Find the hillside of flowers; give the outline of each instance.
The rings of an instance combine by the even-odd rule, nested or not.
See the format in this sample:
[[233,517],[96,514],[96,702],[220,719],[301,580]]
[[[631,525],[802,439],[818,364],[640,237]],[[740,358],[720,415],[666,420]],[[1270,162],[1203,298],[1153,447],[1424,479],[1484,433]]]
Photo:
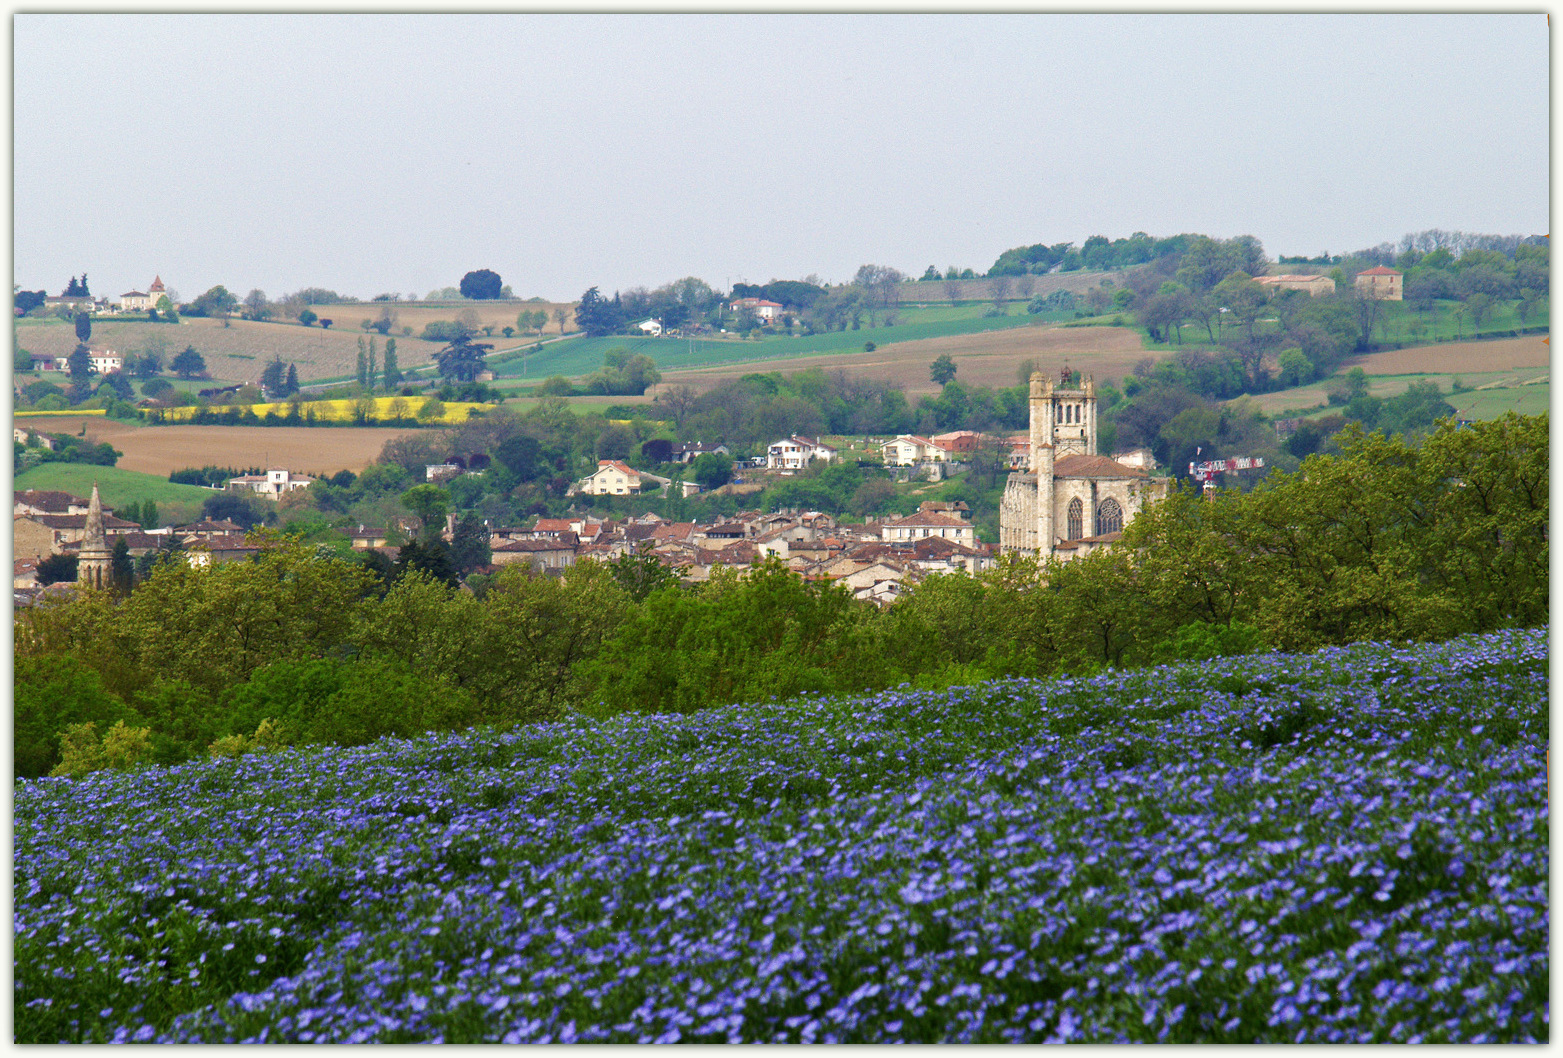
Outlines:
[[1371,644],[1076,677],[737,706],[678,717],[627,716],[314,749],[21,782],[14,789],[14,1021],[16,1042],[1242,1041],[1548,1041],[1547,631],[1507,631],[1431,645]]

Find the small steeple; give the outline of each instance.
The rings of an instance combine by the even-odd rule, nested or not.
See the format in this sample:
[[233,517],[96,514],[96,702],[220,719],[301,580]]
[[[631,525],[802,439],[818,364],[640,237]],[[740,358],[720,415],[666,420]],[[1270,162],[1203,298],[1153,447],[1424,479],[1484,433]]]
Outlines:
[[112,552],[106,539],[101,501],[97,483],[94,482],[84,526],[83,536],[78,554],[78,583],[101,589],[111,582]]
[[107,544],[104,528],[102,506],[98,486],[94,481],[85,522],[82,549],[107,550]]

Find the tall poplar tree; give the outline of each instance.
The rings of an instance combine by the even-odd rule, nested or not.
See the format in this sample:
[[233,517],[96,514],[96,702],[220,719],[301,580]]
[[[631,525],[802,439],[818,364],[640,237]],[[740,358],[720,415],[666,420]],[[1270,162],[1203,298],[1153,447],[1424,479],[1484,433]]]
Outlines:
[[396,339],[392,338],[387,341],[384,356],[383,372],[384,384],[388,391],[400,384],[402,377],[397,361],[396,346]]

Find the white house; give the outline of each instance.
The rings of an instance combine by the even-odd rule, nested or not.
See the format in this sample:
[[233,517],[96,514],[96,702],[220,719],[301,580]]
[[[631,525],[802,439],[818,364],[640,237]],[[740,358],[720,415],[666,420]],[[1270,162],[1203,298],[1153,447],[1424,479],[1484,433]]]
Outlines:
[[959,517],[934,509],[932,504],[924,504],[918,512],[900,519],[884,523],[881,528],[882,538],[886,543],[908,543],[927,538],[945,539],[968,547],[975,543],[975,534],[972,524]]
[[661,336],[663,329],[661,322],[654,318],[649,318],[637,324],[638,329],[647,334],[653,336]]
[[299,475],[295,475],[285,468],[269,468],[264,475],[247,475],[229,479],[226,486],[232,490],[242,490],[247,489],[263,496],[274,499],[289,491],[308,487],[315,479]]
[[[105,376],[123,369],[123,355],[108,349],[89,350],[89,359],[92,372]],[[68,356],[35,353],[31,355],[33,370],[67,372],[69,368]]]
[[766,466],[770,469],[795,470],[804,469],[813,459],[834,460],[839,456],[837,450],[814,439],[803,437],[793,436],[774,443],[768,446]]
[[882,446],[883,462],[888,466],[907,466],[926,461],[944,461],[946,454],[944,450],[926,438],[915,435],[901,435]]
[[639,492],[641,487],[641,477],[639,473],[622,462],[615,460],[599,460],[599,469],[581,482],[580,491],[591,495],[626,495]]
[[89,354],[93,371],[101,375],[105,375],[120,371],[123,367],[123,356],[112,350],[92,350]]
[[775,320],[783,309],[781,304],[767,300],[756,298],[742,298],[731,302],[731,308],[735,313],[745,308],[752,310],[757,318],[769,322]]

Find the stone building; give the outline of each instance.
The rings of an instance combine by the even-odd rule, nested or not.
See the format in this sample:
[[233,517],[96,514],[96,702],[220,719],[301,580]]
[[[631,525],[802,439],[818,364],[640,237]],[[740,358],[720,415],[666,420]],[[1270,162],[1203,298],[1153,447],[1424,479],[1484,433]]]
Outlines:
[[1395,269],[1380,266],[1358,273],[1354,279],[1354,287],[1365,296],[1375,299],[1399,301],[1403,300],[1403,274]]
[[1010,474],[1000,506],[1000,551],[1066,560],[1118,539],[1123,528],[1147,502],[1166,497],[1168,481],[1151,479],[1146,470],[1124,465],[1097,452],[1097,400],[1093,379],[1087,376],[1080,388],[1064,388],[1036,372],[1030,377],[1030,428],[1028,469]]

